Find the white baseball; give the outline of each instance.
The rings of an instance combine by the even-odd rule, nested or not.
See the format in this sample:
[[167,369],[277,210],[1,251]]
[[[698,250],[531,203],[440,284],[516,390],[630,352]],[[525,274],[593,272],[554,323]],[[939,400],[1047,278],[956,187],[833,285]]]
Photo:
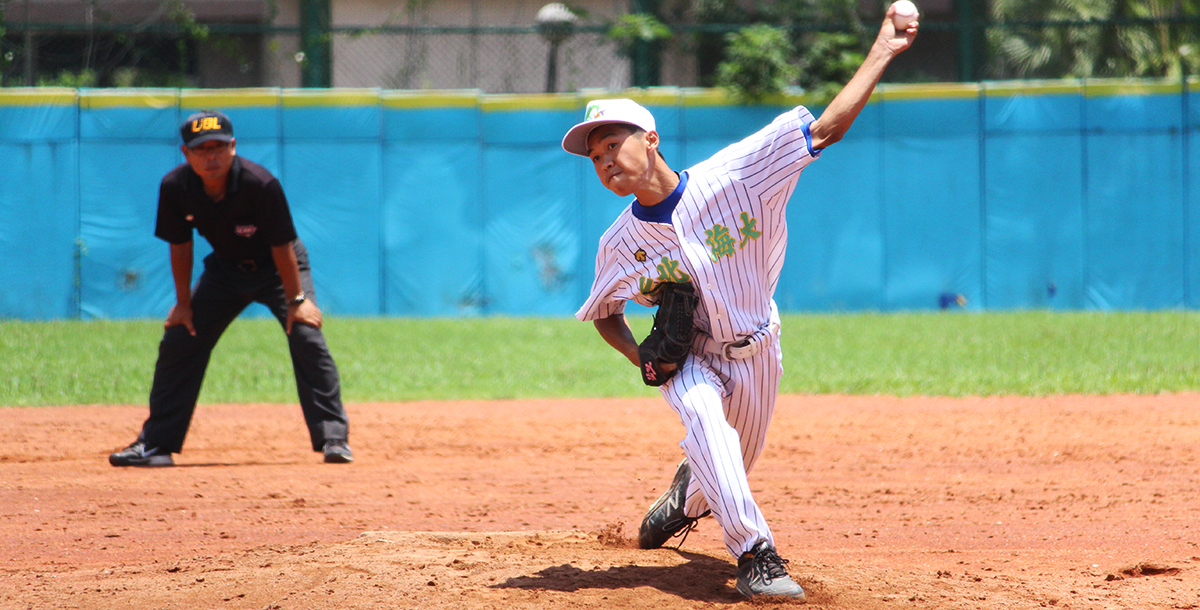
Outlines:
[[919,15],[918,9],[911,0],[898,0],[891,5],[896,9],[893,15],[893,25],[897,33],[907,30],[910,23],[917,20]]

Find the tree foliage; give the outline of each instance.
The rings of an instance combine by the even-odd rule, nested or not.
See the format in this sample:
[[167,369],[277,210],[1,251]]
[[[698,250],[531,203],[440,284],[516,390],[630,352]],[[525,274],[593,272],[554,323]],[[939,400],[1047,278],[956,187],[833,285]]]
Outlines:
[[1200,0],[993,0],[990,18],[995,22],[987,31],[990,59],[989,73],[992,78],[1125,77],[1178,77],[1185,73],[1195,74],[1200,66],[1200,26],[1183,18],[1200,16]]
[[[798,51],[797,62],[800,72],[799,85],[812,95],[823,101],[831,99],[852,76],[865,59],[865,54],[874,40],[874,32],[868,30],[862,22],[858,2],[854,0],[787,0],[776,5],[786,23],[792,26],[794,42]],[[822,24],[823,30],[804,29],[798,26]]]
[[620,16],[607,31],[606,35],[607,39],[615,43],[620,54],[627,57],[632,56],[639,44],[648,43],[653,44],[669,39],[672,35],[671,30],[656,17],[647,13],[633,13]]
[[759,102],[781,93],[794,82],[799,72],[794,63],[794,50],[786,32],[780,28],[767,25],[752,25],[727,36],[728,44],[726,60],[719,65],[716,80],[718,85],[727,89],[738,99],[745,102]]
[[732,0],[689,0],[687,10],[679,15],[696,25],[742,26],[736,33],[722,35],[703,31],[693,36],[701,82],[727,88],[743,101],[760,101],[796,84],[820,100],[831,98],[852,75],[861,63],[873,38],[862,24],[856,0],[778,0],[749,3]]

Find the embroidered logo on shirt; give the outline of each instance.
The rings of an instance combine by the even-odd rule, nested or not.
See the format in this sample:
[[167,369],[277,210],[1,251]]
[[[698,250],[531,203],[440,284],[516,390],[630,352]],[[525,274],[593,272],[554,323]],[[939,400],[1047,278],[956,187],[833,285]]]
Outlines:
[[254,235],[257,230],[257,227],[253,225],[239,225],[235,227],[235,232],[239,237],[248,238]]
[[756,240],[762,236],[762,232],[754,229],[758,219],[750,217],[749,212],[743,212],[739,215],[742,221],[742,227],[739,228],[739,233],[743,236],[738,245],[740,250],[751,240]]
[[639,278],[639,291],[643,294],[649,294],[653,292],[659,284],[664,282],[685,283],[692,281],[690,275],[680,269],[680,262],[663,256],[660,263],[655,266],[658,271],[658,277],[653,280],[647,277],[643,277]]
[[635,260],[639,262],[645,262],[647,259],[647,255],[644,249],[638,249],[634,254]]
[[193,215],[189,214],[185,216],[185,220],[189,222],[193,221],[194,217]]
[[735,252],[734,246],[736,242],[730,235],[729,228],[719,224],[714,224],[712,228],[705,231],[707,236],[705,243],[709,245],[711,249],[710,257],[714,261],[718,261],[722,257],[732,257]]

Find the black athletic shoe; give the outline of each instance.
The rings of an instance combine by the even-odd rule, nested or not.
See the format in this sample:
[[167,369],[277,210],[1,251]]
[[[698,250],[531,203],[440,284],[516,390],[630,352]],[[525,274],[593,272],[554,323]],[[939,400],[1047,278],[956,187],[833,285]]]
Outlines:
[[114,466],[147,466],[151,467],[162,466],[170,466],[174,465],[170,452],[165,452],[157,448],[147,448],[143,442],[138,440],[119,452],[110,454],[109,459],[110,464]]
[[801,586],[791,579],[785,567],[788,561],[780,557],[772,546],[762,539],[751,550],[739,557],[736,587],[739,592],[746,597],[773,596],[786,597],[799,602],[806,601],[805,593]]
[[346,440],[329,440],[325,442],[323,450],[325,463],[349,463],[354,461],[353,454]]
[[642,522],[639,531],[639,546],[643,549],[655,549],[661,547],[674,536],[686,536],[699,519],[709,515],[711,511],[706,511],[697,518],[688,517],[684,512],[687,488],[691,475],[690,465],[686,457],[678,467],[670,488],[652,505]]

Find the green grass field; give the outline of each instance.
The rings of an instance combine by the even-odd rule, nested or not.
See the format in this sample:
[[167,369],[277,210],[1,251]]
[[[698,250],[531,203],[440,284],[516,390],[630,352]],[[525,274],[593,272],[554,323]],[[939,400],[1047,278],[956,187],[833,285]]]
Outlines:
[[[785,315],[783,393],[832,393],[904,395],[1020,395],[1184,392],[1200,390],[1200,312],[1051,313],[1041,311],[1012,313],[945,313]],[[642,385],[635,369],[602,341],[591,325],[569,318],[365,319],[331,317],[326,320],[325,333],[341,372],[344,398],[348,402],[503,398],[653,396],[658,392]],[[162,327],[158,320],[71,322],[0,322],[0,405],[145,404]],[[204,402],[296,402],[295,389],[285,343],[276,321],[258,318],[235,321],[215,351],[200,399]],[[632,319],[636,336],[644,335],[650,324],[649,316]]]

